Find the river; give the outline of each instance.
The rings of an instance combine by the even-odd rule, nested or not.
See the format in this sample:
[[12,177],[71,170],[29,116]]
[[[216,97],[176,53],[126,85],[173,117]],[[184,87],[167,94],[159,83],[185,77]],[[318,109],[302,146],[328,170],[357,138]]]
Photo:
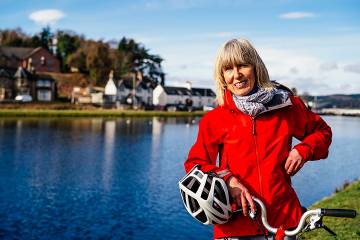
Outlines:
[[[103,119],[99,118],[71,119],[11,119],[1,118],[0,126],[0,239],[7,239],[210,239],[212,235],[212,228],[200,224],[189,216],[182,204],[177,184],[178,180],[184,175],[183,164],[189,149],[194,142],[197,134],[198,118],[131,118]],[[303,205],[308,206],[320,199],[331,194],[346,181],[351,181],[360,176],[360,155],[357,151],[360,146],[360,118],[344,117],[324,117],[333,130],[333,141],[328,159],[308,163],[293,179],[293,183]]]

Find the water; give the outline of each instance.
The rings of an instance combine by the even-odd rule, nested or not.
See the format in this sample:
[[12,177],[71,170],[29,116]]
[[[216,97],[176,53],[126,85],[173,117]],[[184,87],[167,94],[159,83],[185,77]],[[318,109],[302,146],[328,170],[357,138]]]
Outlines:
[[[202,225],[191,218],[183,207],[176,182],[184,175],[183,162],[196,137],[198,119],[163,119],[159,118],[145,119],[127,119],[122,119],[0,119],[0,239],[199,239],[211,239],[213,228]],[[360,144],[360,118],[334,117],[326,117],[326,121],[332,126],[334,135],[332,146],[328,160],[307,163],[304,169],[292,180],[302,202],[306,206],[330,194],[346,180],[350,181],[360,176],[360,155],[356,152]]]

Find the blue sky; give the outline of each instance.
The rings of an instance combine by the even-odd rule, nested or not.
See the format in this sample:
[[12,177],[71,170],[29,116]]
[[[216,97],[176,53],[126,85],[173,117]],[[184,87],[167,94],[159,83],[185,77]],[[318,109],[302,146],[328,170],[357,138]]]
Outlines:
[[39,32],[45,24],[50,24],[52,29],[72,30],[80,34],[84,34],[86,38],[109,40],[118,40],[124,36],[133,38],[142,43],[154,54],[158,54],[164,58],[163,68],[166,74],[166,85],[182,86],[187,81],[191,81],[194,87],[213,87],[213,66],[217,49],[226,41],[233,38],[246,37],[254,44],[267,66],[271,78],[291,87],[296,87],[300,93],[306,91],[313,94],[360,93],[360,2],[353,0],[260,0],[256,1],[244,0],[166,0],[100,1],[82,0],[42,1],[38,0],[28,1],[19,1],[1,0],[0,5],[0,29],[20,27],[27,33],[31,34]]

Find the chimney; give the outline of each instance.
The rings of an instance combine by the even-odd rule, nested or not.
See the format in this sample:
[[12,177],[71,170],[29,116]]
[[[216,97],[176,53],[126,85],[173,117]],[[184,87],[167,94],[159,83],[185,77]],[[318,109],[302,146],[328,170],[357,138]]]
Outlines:
[[32,63],[32,59],[31,56],[28,60],[27,70],[30,72],[32,71],[32,66],[33,68]]
[[191,91],[192,87],[192,83],[190,81],[186,81],[186,88]]

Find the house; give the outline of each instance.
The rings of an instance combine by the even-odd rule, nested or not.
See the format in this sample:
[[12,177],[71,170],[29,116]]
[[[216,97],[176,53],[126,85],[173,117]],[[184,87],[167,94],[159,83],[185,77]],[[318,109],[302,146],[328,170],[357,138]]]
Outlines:
[[0,66],[8,68],[13,68],[15,69],[21,66],[26,69],[34,70],[38,72],[60,72],[60,61],[52,54],[49,51],[42,47],[32,48],[16,47],[0,46]]
[[101,87],[92,87],[91,96],[91,103],[98,106],[103,106],[104,102],[104,96],[105,88]]
[[14,74],[15,76],[16,69],[4,68],[0,68],[0,101],[2,101],[15,98],[14,79]]
[[206,106],[214,106],[215,102],[215,98],[216,96],[214,92],[210,89],[206,88],[192,88],[190,82],[187,82],[187,87],[179,87],[165,86],[159,85],[154,89],[153,94],[153,103],[156,107],[161,108],[166,108],[170,106],[175,106],[179,108],[185,108],[189,109],[193,108],[198,109],[202,109]]
[[71,103],[78,104],[90,104],[91,102],[91,87],[86,87],[74,86],[72,91],[71,98]]
[[40,73],[35,75],[35,87],[34,85],[35,90],[34,91],[35,95],[32,98],[36,101],[51,102],[55,100],[57,96],[56,82],[55,81],[51,76],[44,73]]
[[9,68],[0,68],[0,101],[9,100],[14,100],[18,96],[31,96],[31,99],[35,101],[42,101],[47,102],[56,100],[56,84],[54,79],[50,76],[45,73],[39,73],[31,72],[19,66],[16,70]]
[[91,85],[87,85],[89,86],[74,86],[72,90],[71,97],[71,103],[78,104],[94,104],[92,105],[102,106],[104,103],[104,88],[102,87],[95,87]]
[[16,96],[21,95],[26,95],[31,96],[34,101],[42,101],[47,102],[54,101],[56,97],[56,85],[55,81],[52,77],[48,75],[43,73],[39,74],[32,73],[21,67],[19,67],[14,75],[14,88]]
[[117,80],[117,95],[116,100],[120,106],[128,105],[137,106],[137,107],[142,106],[152,106],[152,95],[153,89],[150,83],[146,83],[140,79],[134,78],[124,77],[123,79]]
[[191,100],[192,95],[190,90],[184,87],[175,87],[158,85],[154,90],[153,93],[153,104],[156,106],[164,107],[170,105],[184,105],[187,103],[185,102],[190,102]]
[[192,96],[193,106],[197,108],[202,108],[206,106],[214,107],[215,103],[216,94],[210,89],[206,88],[192,88],[191,90]]
[[84,88],[91,87],[91,79],[86,74],[78,73],[56,73],[46,72],[46,74],[55,80],[57,89],[57,95],[60,100],[65,101],[70,101],[72,98],[74,92],[74,88]]
[[110,105],[115,105],[117,92],[117,88],[114,82],[113,77],[113,71],[111,71],[109,75],[109,79],[107,83],[106,84],[104,91],[104,103]]

